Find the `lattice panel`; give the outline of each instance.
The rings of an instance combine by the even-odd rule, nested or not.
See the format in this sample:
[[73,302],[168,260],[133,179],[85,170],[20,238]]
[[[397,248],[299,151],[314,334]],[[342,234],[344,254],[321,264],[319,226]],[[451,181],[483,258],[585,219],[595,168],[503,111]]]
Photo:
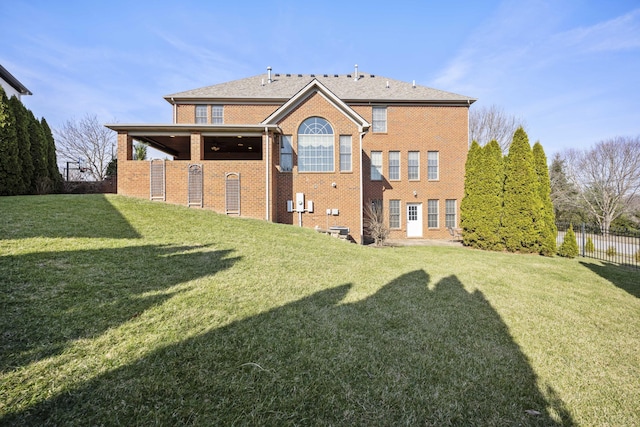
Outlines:
[[164,201],[166,197],[165,192],[165,160],[160,160],[159,159],[150,161],[150,200],[160,200]]
[[226,182],[225,187],[226,191],[225,198],[226,203],[225,212],[228,214],[236,215],[240,216],[240,177],[239,173],[227,173],[225,177]]
[[188,172],[188,206],[192,206],[203,207],[203,168],[201,164],[190,164]]

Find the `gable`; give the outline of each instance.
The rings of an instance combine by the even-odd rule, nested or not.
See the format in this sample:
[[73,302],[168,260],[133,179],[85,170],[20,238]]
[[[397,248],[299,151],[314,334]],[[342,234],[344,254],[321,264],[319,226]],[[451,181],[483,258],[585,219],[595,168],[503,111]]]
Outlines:
[[325,86],[317,80],[314,79],[269,116],[261,123],[264,125],[273,125],[279,123],[293,111],[313,97],[318,96],[322,97],[323,99],[357,126],[360,132],[367,131],[371,125],[366,120],[333,93]]

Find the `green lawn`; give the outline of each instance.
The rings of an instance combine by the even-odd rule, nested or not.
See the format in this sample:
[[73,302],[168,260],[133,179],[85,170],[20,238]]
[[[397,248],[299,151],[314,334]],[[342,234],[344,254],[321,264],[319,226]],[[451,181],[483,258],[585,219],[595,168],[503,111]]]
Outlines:
[[349,244],[306,229],[251,220],[230,218],[207,211],[114,196],[87,196],[0,197],[0,425],[402,425],[539,425],[640,426],[640,272],[583,259],[572,260],[486,252],[439,246],[378,249]]

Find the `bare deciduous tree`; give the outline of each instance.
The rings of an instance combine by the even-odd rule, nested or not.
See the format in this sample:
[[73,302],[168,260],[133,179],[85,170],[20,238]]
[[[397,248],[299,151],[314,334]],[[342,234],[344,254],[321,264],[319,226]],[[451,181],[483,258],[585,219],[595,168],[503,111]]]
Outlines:
[[486,107],[472,108],[469,112],[469,133],[470,143],[475,140],[482,146],[486,144],[495,139],[499,144],[503,153],[507,153],[514,134],[517,129],[521,127],[526,130],[526,124],[523,119],[506,113],[503,109],[495,105]]
[[98,122],[97,116],[86,115],[77,122],[75,119],[66,121],[61,129],[56,129],[55,134],[55,140],[59,157],[64,160],[80,161],[92,178],[98,181],[102,181],[106,176],[106,170],[108,165],[112,158],[113,146],[115,143],[116,138],[113,132]]
[[630,211],[635,198],[640,194],[640,136],[635,138],[629,137],[617,137],[597,143],[592,149],[584,150],[567,150],[564,155],[568,178],[579,190],[580,197],[585,207],[595,218],[604,234],[608,231],[612,222],[622,214]]
[[366,228],[371,238],[373,238],[376,246],[380,246],[383,245],[389,234],[389,229],[385,222],[382,202],[378,200],[365,204],[364,208],[366,219]]

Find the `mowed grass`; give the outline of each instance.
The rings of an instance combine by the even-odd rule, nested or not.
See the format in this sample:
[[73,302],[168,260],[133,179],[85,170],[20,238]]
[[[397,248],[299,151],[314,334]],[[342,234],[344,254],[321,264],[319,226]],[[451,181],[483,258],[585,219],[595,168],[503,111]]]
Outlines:
[[441,246],[379,249],[348,244],[307,229],[219,215],[212,212],[114,196],[0,197],[0,425],[435,425],[539,425],[640,426],[640,272],[584,259],[573,260],[486,252]]

